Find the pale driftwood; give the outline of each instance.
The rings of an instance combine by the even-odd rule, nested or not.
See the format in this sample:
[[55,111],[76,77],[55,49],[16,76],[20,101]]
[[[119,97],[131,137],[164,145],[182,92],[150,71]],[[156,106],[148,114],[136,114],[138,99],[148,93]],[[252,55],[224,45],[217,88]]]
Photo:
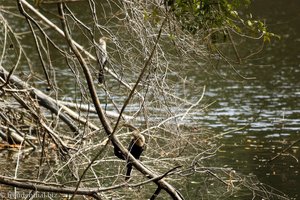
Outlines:
[[[41,105],[48,109],[52,112],[58,115],[70,128],[73,131],[79,132],[78,128],[74,125],[72,119],[71,121],[70,117],[94,130],[99,130],[99,127],[93,124],[82,117],[81,117],[75,112],[70,109],[64,105],[60,104],[59,102],[45,94],[39,90],[35,88],[30,86],[26,83],[18,78],[17,76],[13,75],[11,75],[9,80],[11,84],[13,84],[19,89],[24,90],[24,89],[30,92],[30,94],[33,98],[37,99],[40,104]],[[8,73],[1,65],[0,67],[0,78],[1,76],[3,80],[6,80]]]
[[[62,105],[64,105],[68,107],[69,108],[79,109],[79,110],[87,112],[97,113],[95,107],[91,105],[83,104],[79,104],[71,102],[61,101],[57,101]],[[120,114],[112,111],[105,111],[105,114],[109,117],[114,118],[118,118]],[[122,114],[122,116],[126,122],[127,121],[132,120],[134,117],[128,115]]]
[[17,134],[16,133],[15,131],[11,130],[11,129],[6,131],[6,133],[4,132],[0,129],[0,136],[2,139],[3,140],[9,143],[10,144],[20,144],[24,142],[24,138],[23,138]]
[[61,104],[61,101],[56,101],[61,108],[73,119],[79,122],[80,123],[85,125],[94,130],[99,130],[99,127],[92,123],[87,120],[79,115],[77,114],[79,113],[75,112],[65,105]]
[[49,134],[53,141],[61,151],[63,154],[67,154],[69,148],[61,138],[52,130],[36,112],[29,106],[27,104],[23,99],[16,94],[13,94],[14,98],[26,109],[30,110],[30,112],[32,115],[38,122]]
[[26,141],[26,143],[30,145],[32,148],[36,149],[36,146],[27,138],[29,137],[25,137],[25,134],[18,130],[18,128],[12,123],[10,121],[3,113],[0,113],[0,116],[11,128],[1,125],[0,126],[3,130],[4,128],[8,134],[7,135],[7,140],[9,143],[11,138],[15,143],[20,144],[24,142],[22,141]]
[[[74,125],[72,121],[67,115],[62,112],[60,112],[60,108],[58,104],[57,103],[56,104],[54,99],[48,96],[39,90],[35,88],[30,86],[26,83],[17,77],[13,75],[12,74],[9,78],[9,82],[15,86],[19,89],[23,90],[23,89],[27,90],[30,94],[32,98],[37,99],[39,104],[48,109],[52,112],[59,116],[70,128],[73,132],[78,132],[78,128]],[[8,82],[6,79],[9,73],[1,66],[0,67],[0,76],[4,81],[2,82]]]
[[29,140],[36,140],[36,137],[26,135],[18,130],[17,128],[12,125],[9,125],[13,127],[12,128],[6,127],[8,126],[0,125],[0,137],[4,140],[10,144],[21,144],[25,142],[25,143],[29,144],[32,148],[36,149],[36,146]]

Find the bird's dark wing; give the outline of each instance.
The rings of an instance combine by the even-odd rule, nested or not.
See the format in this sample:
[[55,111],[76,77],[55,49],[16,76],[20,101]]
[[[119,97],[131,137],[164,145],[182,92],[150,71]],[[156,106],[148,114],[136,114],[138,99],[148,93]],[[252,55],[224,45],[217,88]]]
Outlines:
[[[130,143],[129,148],[128,146],[128,151],[133,155],[135,159],[139,159],[144,149],[144,145],[142,146],[138,146],[135,140],[133,139]],[[127,163],[127,170],[125,180],[127,180],[131,177],[130,176],[132,169],[132,164],[129,160]]]
[[101,84],[104,83],[104,70],[105,66],[107,63],[107,53],[105,48],[99,47],[99,49],[97,49],[96,54],[97,54],[97,58],[99,66],[98,82]]
[[101,63],[100,64],[98,77],[98,81],[100,84],[104,83],[104,68],[107,63],[107,60],[104,60],[104,62],[100,60]]
[[118,146],[117,146],[114,144],[113,143],[114,148],[114,152],[115,156],[116,156],[120,159],[125,160],[125,159],[121,151]]

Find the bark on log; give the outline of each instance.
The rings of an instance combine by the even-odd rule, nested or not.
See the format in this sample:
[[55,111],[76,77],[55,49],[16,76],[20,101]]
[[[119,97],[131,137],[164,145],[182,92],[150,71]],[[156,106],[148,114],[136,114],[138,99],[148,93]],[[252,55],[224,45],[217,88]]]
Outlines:
[[66,187],[62,185],[60,186],[42,185],[41,183],[37,183],[31,182],[27,180],[26,182],[18,180],[19,179],[13,179],[3,176],[0,175],[0,183],[14,187],[22,188],[25,189],[29,189],[34,191],[47,192],[59,193],[64,194],[73,194],[75,193],[79,195],[85,195],[90,196],[96,199],[100,199],[97,194],[97,190],[96,188],[90,189],[78,189],[76,192],[74,187]]
[[[89,122],[85,119],[81,117],[76,113],[69,109],[65,106],[61,104],[57,101],[51,97],[50,97],[39,90],[33,87],[32,87],[25,82],[20,79],[16,76],[15,75],[11,75],[9,81],[10,84],[12,84],[21,90],[25,90],[24,89],[29,91],[32,98],[37,99],[39,104],[44,107],[48,109],[52,112],[60,117],[70,128],[73,132],[79,133],[79,130],[77,126],[75,126],[73,121],[69,116],[81,123],[85,125],[87,125],[94,130],[98,130],[100,128],[95,125]],[[5,70],[1,65],[0,67],[0,76],[6,83],[6,78],[9,74],[7,70]]]

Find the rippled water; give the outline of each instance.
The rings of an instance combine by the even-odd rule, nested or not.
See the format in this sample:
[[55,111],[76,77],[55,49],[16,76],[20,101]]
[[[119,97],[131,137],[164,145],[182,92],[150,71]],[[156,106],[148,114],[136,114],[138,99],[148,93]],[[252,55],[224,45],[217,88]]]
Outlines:
[[[252,8],[254,15],[266,18],[270,30],[282,36],[282,40],[273,40],[258,57],[237,68],[240,74],[251,79],[246,80],[235,74],[229,66],[219,66],[216,74],[209,75],[202,73],[196,74],[191,72],[190,80],[202,86],[206,84],[206,91],[203,101],[208,104],[215,102],[206,109],[194,113],[194,118],[206,128],[211,129],[217,133],[222,133],[232,130],[238,129],[225,135],[219,143],[224,145],[216,158],[221,166],[231,167],[241,173],[257,175],[259,180],[287,194],[293,199],[299,198],[300,178],[299,172],[300,166],[299,162],[300,156],[299,143],[294,145],[272,162],[267,162],[295,141],[300,138],[300,25],[300,3],[294,0],[283,1],[279,0],[266,0],[262,1],[255,1]],[[72,94],[75,83],[64,81],[66,91]],[[64,78],[68,76],[69,71],[62,71]],[[244,198],[237,196],[237,200]],[[178,111],[178,107],[173,109]]]
[[[254,14],[265,18],[271,30],[283,37],[279,40],[276,40],[265,49],[258,59],[250,61],[246,66],[238,68],[239,72],[247,77],[255,77],[250,80],[213,78],[210,83],[212,84],[205,95],[217,100],[203,119],[203,124],[221,132],[232,130],[245,126],[245,128],[226,135],[222,141],[225,145],[222,149],[223,151],[218,154],[218,158],[226,165],[245,173],[254,173],[263,182],[287,194],[292,199],[299,199],[300,177],[299,171],[300,167],[299,161],[300,157],[299,142],[295,144],[273,161],[267,162],[300,138],[300,25],[300,3],[295,1],[255,1],[253,7]],[[225,66],[223,70],[228,70]]]

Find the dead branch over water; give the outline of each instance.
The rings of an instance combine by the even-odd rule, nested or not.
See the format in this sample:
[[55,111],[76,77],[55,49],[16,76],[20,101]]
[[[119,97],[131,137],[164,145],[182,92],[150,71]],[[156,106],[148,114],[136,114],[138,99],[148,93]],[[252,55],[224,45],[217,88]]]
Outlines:
[[[3,39],[0,66],[0,134],[5,147],[16,149],[13,168],[5,164],[6,173],[0,173],[0,183],[15,188],[28,190],[32,192],[49,192],[64,195],[71,199],[76,195],[87,196],[97,199],[134,199],[163,197],[177,199],[184,199],[184,185],[192,182],[193,176],[201,176],[219,183],[220,193],[234,192],[236,185],[250,186],[230,169],[207,166],[210,158],[214,156],[218,148],[211,133],[202,128],[194,118],[207,107],[202,101],[205,95],[205,84],[189,94],[194,96],[193,101],[186,97],[185,85],[194,84],[185,79],[184,68],[196,63],[209,61],[202,39],[192,39],[192,36],[181,32],[171,17],[166,15],[144,21],[146,14],[142,5],[125,1],[100,3],[91,0],[69,4],[58,2],[56,6],[36,1],[39,9],[25,0],[18,0],[16,5],[1,8],[0,19]],[[97,84],[97,76],[99,59],[96,55],[99,50],[98,39],[104,36],[108,38],[107,45],[108,62],[104,69],[104,84]],[[136,142],[134,137],[137,132],[146,139],[140,161],[135,155],[132,149],[127,149],[128,145]],[[129,180],[125,175],[126,167],[129,163],[135,166]],[[22,25],[18,24],[8,16],[22,20]],[[162,5],[154,4],[159,9],[163,9]],[[83,16],[81,6],[85,8]],[[202,190],[209,190],[204,185]],[[183,64],[178,66],[174,61]],[[197,62],[193,56],[198,56]]]

